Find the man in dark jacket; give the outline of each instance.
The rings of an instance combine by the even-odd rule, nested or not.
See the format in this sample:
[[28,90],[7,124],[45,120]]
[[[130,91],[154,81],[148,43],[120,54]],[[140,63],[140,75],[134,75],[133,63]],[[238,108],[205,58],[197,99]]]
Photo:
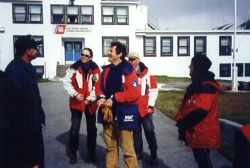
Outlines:
[[15,43],[16,53],[15,59],[12,60],[6,68],[5,73],[7,78],[18,88],[21,93],[22,101],[22,105],[24,109],[25,113],[27,113],[28,117],[28,125],[31,132],[31,137],[29,140],[29,146],[26,150],[30,150],[30,156],[31,166],[33,167],[44,168],[44,149],[42,132],[42,128],[45,123],[45,115],[42,106],[42,102],[37,82],[37,79],[34,67],[32,66],[31,61],[37,57],[38,51],[37,47],[41,44],[41,41],[35,41],[31,35],[21,36]]
[[3,71],[0,71],[0,138],[1,136],[0,143],[0,168],[25,168],[33,166],[30,159],[32,156],[30,150],[31,129],[29,128],[28,119],[28,115],[25,111],[23,107],[23,98],[21,92],[11,81],[7,80],[5,75]]

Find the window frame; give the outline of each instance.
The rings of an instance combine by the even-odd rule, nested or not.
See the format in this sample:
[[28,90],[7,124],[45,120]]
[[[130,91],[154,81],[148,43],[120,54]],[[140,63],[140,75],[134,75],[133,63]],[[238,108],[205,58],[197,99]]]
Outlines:
[[[250,63],[245,63],[244,66],[245,70],[244,68],[244,73],[245,77],[250,77],[250,67]],[[247,68],[249,71],[249,72],[247,72]],[[248,65],[248,68],[247,67]]]
[[[45,70],[44,69],[44,65],[33,65],[34,68],[36,73],[37,78],[42,78],[44,74]],[[37,69],[41,69],[40,68],[42,69],[42,73],[37,73]]]
[[[79,8],[80,14],[79,12],[80,18],[80,24],[93,25],[94,23],[94,6],[92,5],[80,5]],[[82,9],[82,7],[92,7],[92,11],[93,11],[92,15],[84,15],[81,13]],[[90,22],[83,22],[82,20],[82,16],[90,16],[92,21]]]
[[[66,13],[65,9],[65,5],[51,5],[51,24],[65,24],[66,20],[65,11]],[[53,6],[62,6],[63,8],[63,14],[54,14],[52,12]],[[63,21],[61,22],[54,22],[53,17],[53,15],[56,16],[61,16],[62,15],[63,17]]]
[[[29,23],[43,23],[43,6],[40,4],[28,4],[28,12],[27,10],[28,14],[28,17]],[[40,16],[40,21],[31,21],[31,15],[32,15],[30,12],[30,6],[40,6],[41,8],[41,13],[39,14]],[[37,14],[32,14],[34,15],[39,15]]]
[[203,43],[202,47],[203,49],[204,50],[200,53],[203,55],[206,55],[207,53],[207,37],[205,36],[194,36],[194,55],[198,54],[199,52],[196,51],[197,44],[196,43],[197,38],[198,39],[202,39]]
[[[27,12],[28,8],[27,10],[27,4],[17,4],[13,3],[12,6],[12,22],[15,23],[28,23],[28,18],[27,14],[28,10]],[[17,20],[13,18],[15,18],[15,14],[24,14],[24,13],[15,13],[15,9],[14,11],[15,7],[16,6],[24,6],[25,8],[25,17],[25,21],[15,21]]]
[[[79,6],[76,6],[66,5],[66,6],[65,10],[66,8],[65,13],[65,24],[79,24],[80,22],[80,10]],[[69,7],[77,7],[78,9],[78,14],[77,15],[75,14],[68,14],[68,10],[67,12],[68,8]],[[68,20],[69,16],[73,16],[77,17],[77,22],[69,22]]]
[[[190,36],[178,36],[178,56],[190,56]],[[180,40],[183,39],[187,39],[187,46],[180,46]],[[187,49],[187,53],[183,54],[180,54],[180,47],[185,47]]]
[[[232,54],[232,46],[231,48],[232,44],[232,36],[219,36],[219,56],[231,56]],[[229,53],[225,54],[221,52],[223,51],[221,44],[222,39],[227,39],[230,41],[227,43],[230,43],[229,46],[226,47],[229,47],[230,50]]]
[[[231,77],[232,73],[231,75],[232,72],[230,71],[232,71],[231,66],[232,68],[231,63],[221,63],[223,64],[219,64],[219,77]],[[228,66],[229,70],[228,69],[229,75],[227,76],[222,75],[222,74],[221,70],[222,66]]]
[[[244,75],[244,64],[242,63],[236,63],[237,71],[237,77],[243,77]],[[241,70],[242,75],[238,74],[241,72],[238,70]],[[243,67],[240,67],[241,66]]]
[[[172,57],[173,56],[173,45],[174,41],[173,36],[162,36],[161,39],[161,56],[164,57]],[[170,49],[171,52],[172,50],[172,53],[168,54],[163,54],[163,47],[169,47]],[[163,40],[166,39],[170,39],[170,46],[163,46]]]
[[102,36],[102,57],[108,57],[108,54],[103,54],[105,53],[104,48],[105,47],[110,47],[110,43],[109,46],[104,46],[104,40],[110,38],[110,39],[113,38],[114,40],[112,41],[119,41],[116,39],[121,39],[122,38],[127,40],[127,46],[126,44],[127,52],[128,54],[129,52],[129,36]]
[[[144,37],[143,43],[144,57],[156,57],[157,53],[156,47],[157,45],[156,40],[156,36],[146,36],[148,37]],[[146,54],[146,47],[152,47],[152,46],[146,46],[146,39],[153,39],[153,49],[153,54]]]
[[[17,3],[13,3],[12,6],[12,22],[16,24],[21,23],[21,24],[25,23],[30,24],[43,24],[43,5],[41,4],[26,3],[22,3],[18,4]],[[30,13],[30,6],[40,6],[41,8],[41,13],[39,14],[40,16],[40,21],[31,21],[31,17],[32,13]],[[21,6],[25,7],[25,13],[15,13],[15,10],[14,10],[16,6]],[[25,14],[25,21],[16,21],[15,17],[16,15],[17,14]]]
[[[41,35],[31,35],[35,38],[33,39],[37,38],[41,38],[43,42],[41,45],[43,46],[41,46],[42,48],[42,54],[39,54],[38,53],[37,58],[44,58],[44,37]],[[16,57],[15,46],[15,41],[19,38],[25,35],[13,35],[13,53],[14,57]],[[37,52],[39,53],[39,51]]]
[[[129,7],[127,6],[102,6],[101,9],[101,17],[102,25],[129,25]],[[103,12],[105,11],[102,9],[106,7],[109,8],[113,8],[113,13],[114,11],[113,15],[104,15]],[[117,9],[120,9],[118,8],[123,8],[127,9],[127,15],[117,15]],[[118,16],[127,16],[127,22],[118,22]],[[105,16],[108,17],[112,17],[112,19],[113,17],[112,22],[105,22],[104,20]]]

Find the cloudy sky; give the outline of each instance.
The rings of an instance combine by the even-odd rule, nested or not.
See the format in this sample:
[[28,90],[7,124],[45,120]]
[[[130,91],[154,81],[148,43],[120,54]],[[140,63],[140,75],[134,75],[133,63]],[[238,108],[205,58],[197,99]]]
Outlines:
[[[157,18],[160,24],[160,29],[179,30],[210,30],[216,27],[229,23],[229,24],[234,23],[234,0],[140,0],[140,5],[144,5],[148,6],[148,12],[156,18]],[[237,0],[237,25],[241,24],[249,18],[250,0]]]

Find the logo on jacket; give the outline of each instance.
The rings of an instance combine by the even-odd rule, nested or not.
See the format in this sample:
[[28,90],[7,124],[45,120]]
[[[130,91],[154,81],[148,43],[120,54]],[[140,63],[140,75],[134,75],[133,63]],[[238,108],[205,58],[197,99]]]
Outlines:
[[138,81],[134,80],[132,82],[132,86],[134,87],[138,87]]
[[124,118],[124,122],[133,122],[134,121],[133,116],[134,115],[125,115]]

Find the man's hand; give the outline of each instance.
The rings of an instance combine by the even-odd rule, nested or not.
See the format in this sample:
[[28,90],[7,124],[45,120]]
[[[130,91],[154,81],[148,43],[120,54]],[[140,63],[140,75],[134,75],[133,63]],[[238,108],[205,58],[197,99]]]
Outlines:
[[149,113],[154,113],[154,107],[150,106],[148,106],[147,111]]
[[38,167],[40,166],[36,165],[32,168],[40,168]]
[[104,105],[105,105],[106,101],[106,99],[104,98],[102,98],[97,101],[97,105],[100,107]]
[[82,94],[78,94],[76,97],[76,99],[80,102],[84,100],[84,96]]
[[112,107],[113,103],[112,99],[110,97],[106,102],[105,106],[106,105],[108,107]]

